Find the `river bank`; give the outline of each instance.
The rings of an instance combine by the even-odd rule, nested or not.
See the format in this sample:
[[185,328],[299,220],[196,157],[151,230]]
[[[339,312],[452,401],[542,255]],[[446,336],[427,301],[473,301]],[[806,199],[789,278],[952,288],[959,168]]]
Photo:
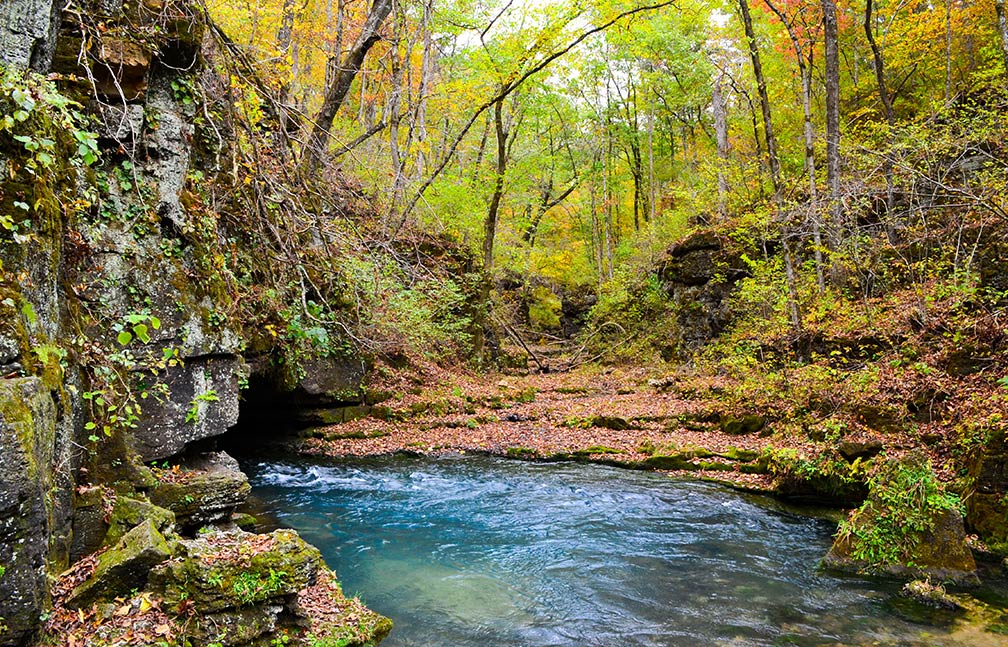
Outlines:
[[[303,430],[289,446],[297,452],[308,456],[343,457],[379,456],[400,452],[433,455],[448,453],[475,453],[531,460],[581,460],[642,469],[655,469],[677,476],[715,480],[741,489],[771,493],[779,492],[781,465],[772,462],[773,456],[818,457],[829,444],[786,432],[771,420],[751,412],[729,411],[716,399],[687,395],[658,370],[639,367],[589,367],[570,372],[520,375],[497,374],[441,373],[426,387],[390,394],[381,404],[357,413],[365,414],[338,424],[320,425]],[[841,457],[852,463],[884,451],[891,457],[899,457],[915,446],[908,434],[879,435],[862,428],[847,434],[838,446]]]

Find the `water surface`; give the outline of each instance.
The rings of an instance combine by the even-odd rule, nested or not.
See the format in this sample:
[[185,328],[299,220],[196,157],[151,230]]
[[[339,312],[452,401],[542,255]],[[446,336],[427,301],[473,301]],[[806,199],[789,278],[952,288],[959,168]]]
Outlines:
[[710,484],[679,481],[657,474],[592,465],[530,463],[479,457],[428,459],[394,457],[327,464],[303,463],[259,463],[248,467],[257,496],[280,521],[320,548],[348,594],[357,594],[372,608],[394,619],[395,628],[383,647],[557,646],[858,645],[1004,644],[1007,639],[980,631],[967,640],[946,628],[914,624],[891,610],[896,588],[882,583],[835,577],[818,571],[818,562],[828,549],[835,523],[787,511],[762,497],[750,497]]

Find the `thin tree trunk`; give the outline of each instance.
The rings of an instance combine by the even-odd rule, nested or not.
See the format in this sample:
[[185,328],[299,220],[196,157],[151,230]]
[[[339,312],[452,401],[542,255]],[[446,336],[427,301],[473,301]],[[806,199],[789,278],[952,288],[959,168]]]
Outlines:
[[654,155],[654,143],[653,139],[654,131],[654,116],[653,103],[649,102],[648,127],[648,195],[649,216],[648,220],[653,223],[656,215],[656,207],[655,203],[656,197]]
[[507,165],[507,143],[508,133],[504,123],[503,114],[503,97],[494,106],[494,122],[497,144],[497,160],[494,190],[484,223],[483,251],[483,271],[485,275],[489,275],[493,266],[493,253],[499,210],[504,190],[505,176]]
[[947,105],[950,102],[951,98],[952,74],[952,0],[945,0],[946,8],[946,68],[945,91],[945,101]]
[[892,102],[885,79],[883,58],[874,36],[873,4],[873,0],[866,0],[864,19],[864,30],[873,55],[873,65],[880,97],[886,118],[890,126],[894,125],[895,117]]
[[833,250],[838,248],[842,232],[840,190],[840,136],[839,113],[839,57],[837,17],[835,0],[820,0],[823,12],[825,55],[826,114],[826,165],[830,204],[830,243]]
[[998,26],[998,30],[1000,37],[1004,65],[1006,74],[1008,74],[1008,16],[1006,16],[1005,4],[1005,0],[994,0]]
[[766,141],[768,162],[770,167],[771,177],[775,193],[780,193],[780,164],[777,152],[777,145],[772,124],[770,104],[757,43],[747,0],[738,0],[744,27],[749,47],[749,52],[752,64],[758,92],[764,127],[764,136]]
[[[783,191],[780,175],[780,164],[777,152],[777,146],[772,123],[770,104],[766,84],[747,0],[738,0],[749,45],[749,51],[757,84],[764,124],[765,137],[774,193],[774,201],[779,215],[783,217],[782,203]],[[792,327],[796,335],[801,329],[801,320],[798,308],[795,275],[790,240],[790,227],[783,223],[781,234],[784,256],[788,294],[788,311]]]
[[716,136],[718,163],[717,177],[718,189],[718,215],[723,219],[727,217],[728,210],[727,205],[729,188],[726,173],[729,151],[727,112],[723,96],[723,73],[719,72],[714,81],[712,95],[712,104]]
[[427,100],[433,75],[435,50],[433,46],[432,23],[434,0],[427,0],[424,5],[422,29],[423,29],[423,45],[419,94],[416,115],[417,134],[416,179],[422,178],[426,171],[427,111]]
[[[864,20],[864,28],[873,56],[873,64],[880,97],[889,129],[889,138],[894,137],[895,117],[892,101],[885,79],[884,64],[881,51],[874,37],[873,0],[866,0]],[[893,229],[891,221],[895,198],[893,171],[892,163],[889,152],[884,151],[883,170],[885,176],[887,188],[886,211],[886,227],[890,240],[893,236]]]
[[811,112],[812,92],[812,56],[814,52],[814,43],[809,49],[809,60],[806,62],[800,41],[792,23],[770,0],[764,0],[767,5],[778,17],[785,26],[794,48],[802,86],[804,153],[804,160],[809,183],[809,201],[811,205],[811,218],[817,286],[820,293],[825,291],[820,220],[818,213],[818,203],[814,146],[814,129]]
[[[405,187],[404,166],[404,160],[400,148],[400,136],[399,132],[400,114],[399,104],[401,100],[404,71],[408,65],[408,61],[403,62],[399,49],[399,43],[394,43],[392,50],[391,62],[392,74],[392,80],[387,109],[387,113],[384,120],[389,124],[389,144],[390,160],[393,174],[392,189],[392,194],[389,207],[382,219],[382,230],[383,236],[388,236],[390,230],[389,225],[396,217]],[[396,23],[399,33],[403,26],[400,12],[397,12]]]

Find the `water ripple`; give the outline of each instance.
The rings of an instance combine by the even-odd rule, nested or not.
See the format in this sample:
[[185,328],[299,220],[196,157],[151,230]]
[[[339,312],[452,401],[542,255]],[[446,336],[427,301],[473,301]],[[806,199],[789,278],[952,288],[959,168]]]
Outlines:
[[828,550],[832,524],[771,509],[765,502],[708,484],[673,481],[660,475],[584,465],[524,463],[485,458],[438,460],[392,458],[327,465],[308,463],[260,463],[249,468],[256,493],[280,519],[320,547],[350,593],[360,593],[370,606],[392,617],[397,627],[384,644],[388,647],[464,647],[496,644],[522,647],[831,644],[936,644],[937,628],[920,638],[922,629],[887,614],[882,605],[893,589],[836,579],[816,571],[819,558]]

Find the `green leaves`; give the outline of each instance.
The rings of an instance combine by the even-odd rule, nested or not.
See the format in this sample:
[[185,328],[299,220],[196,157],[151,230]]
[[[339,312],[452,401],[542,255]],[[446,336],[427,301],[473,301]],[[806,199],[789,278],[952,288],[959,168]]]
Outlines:
[[145,313],[133,313],[125,315],[123,323],[118,323],[113,326],[113,330],[117,331],[117,342],[122,346],[127,346],[135,338],[139,339],[142,343],[146,344],[151,341],[150,332],[151,329],[156,330],[160,329],[161,325],[160,319],[152,315]]
[[99,158],[99,152],[96,134],[87,129],[90,120],[77,110],[80,105],[63,96],[52,82],[36,74],[8,70],[0,78],[0,112],[4,113],[0,118],[0,133],[7,132],[29,154],[23,166],[32,174],[39,169],[47,170],[56,167],[61,159],[75,166],[95,164]]

